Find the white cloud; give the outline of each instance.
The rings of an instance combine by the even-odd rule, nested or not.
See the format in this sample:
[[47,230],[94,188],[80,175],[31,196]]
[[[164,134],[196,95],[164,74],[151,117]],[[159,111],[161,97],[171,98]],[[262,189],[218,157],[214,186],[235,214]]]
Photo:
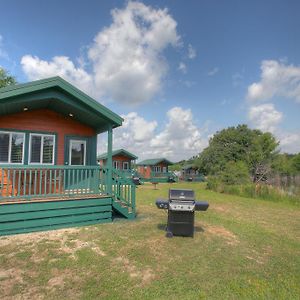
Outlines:
[[257,128],[263,131],[267,131],[273,133],[275,132],[276,128],[277,125],[281,122],[283,115],[282,113],[276,110],[273,104],[269,103],[268,104],[264,104],[250,107],[248,116],[252,124]]
[[300,103],[300,67],[298,66],[288,65],[283,62],[279,62],[274,60],[264,60],[261,64],[261,78],[260,82],[252,83],[248,88],[248,99],[255,101],[256,100],[267,100],[277,96],[294,99],[296,102]]
[[77,87],[94,96],[95,96],[95,91],[93,87],[93,79],[91,75],[87,73],[84,69],[80,68],[76,68],[74,64],[68,57],[64,56],[58,56],[54,57],[50,62],[42,60],[35,56],[26,55],[21,58],[21,63],[23,70],[27,75],[30,80],[33,80],[45,78],[53,76],[60,76],[72,83]]
[[190,59],[194,59],[197,55],[197,53],[194,47],[190,44],[188,46],[188,56]]
[[300,131],[298,132],[292,132],[282,131],[277,134],[280,141],[280,145],[279,145],[281,152],[292,153],[296,153],[300,152]]
[[300,152],[300,131],[296,132],[284,130],[279,127],[279,125],[283,118],[283,113],[275,109],[274,105],[271,102],[266,104],[258,105],[254,106],[250,106],[249,109],[248,116],[251,123],[254,127],[263,131],[264,132],[271,132],[276,138],[280,142],[279,146],[280,152],[295,153]]
[[68,57],[62,56],[55,57],[49,62],[40,59],[29,55],[24,56],[21,61],[25,74],[31,79],[37,79],[49,76],[59,75],[70,81],[86,91],[92,90],[91,94],[126,103],[142,103],[147,101],[160,91],[168,68],[163,52],[168,46],[176,47],[181,41],[176,29],[177,23],[169,13],[167,9],[156,9],[139,2],[128,2],[125,8],[112,10],[112,24],[101,31],[97,34],[87,52],[87,58],[92,67],[92,73],[88,73],[81,67],[76,67]]
[[208,72],[208,76],[213,76],[219,72],[219,68],[215,67],[213,69]]
[[[179,107],[174,107],[167,112],[168,120],[164,128],[159,132],[157,132],[157,121],[147,121],[135,112],[122,116],[125,120],[123,126],[114,130],[114,149],[120,148],[124,148],[138,155],[139,160],[147,158],[161,157],[165,157],[171,160],[176,161],[189,158],[194,155],[198,154],[208,144],[207,131],[207,124],[202,128],[198,128],[195,124],[192,113],[190,109],[185,110]],[[106,152],[106,140],[102,138],[98,144],[98,152]]]
[[185,74],[187,71],[187,67],[185,63],[181,62],[180,62],[178,67],[178,71],[179,70],[183,73]]

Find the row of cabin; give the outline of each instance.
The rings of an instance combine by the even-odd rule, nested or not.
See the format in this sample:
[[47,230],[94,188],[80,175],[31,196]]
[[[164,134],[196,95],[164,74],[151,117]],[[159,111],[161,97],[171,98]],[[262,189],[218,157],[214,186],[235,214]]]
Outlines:
[[[112,152],[112,156],[113,168],[124,172],[128,172],[130,176],[131,175],[136,175],[144,179],[150,179],[162,177],[167,178],[174,175],[169,172],[169,166],[174,164],[168,160],[164,158],[157,158],[144,160],[138,163],[135,162],[138,158],[135,154],[123,149],[119,149]],[[187,181],[204,181],[203,175],[199,172],[198,167],[192,164],[189,164],[182,167],[181,171],[178,173],[178,177],[182,180]],[[102,153],[104,154],[98,155],[97,160],[100,165],[101,166],[105,167],[107,162],[107,153]]]
[[[113,168],[120,171],[127,172],[133,175],[134,174],[142,178],[146,179],[150,179],[154,177],[166,177],[169,172],[169,167],[173,163],[164,158],[160,158],[144,160],[136,164],[137,156],[123,149],[119,149],[112,152],[112,158]],[[106,167],[107,163],[107,153],[103,153],[96,158],[101,167]]]

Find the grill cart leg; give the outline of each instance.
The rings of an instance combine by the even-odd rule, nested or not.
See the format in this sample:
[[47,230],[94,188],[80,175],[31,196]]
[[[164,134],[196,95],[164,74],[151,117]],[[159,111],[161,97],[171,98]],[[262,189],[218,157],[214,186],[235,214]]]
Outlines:
[[167,229],[166,236],[168,238],[173,238],[173,233]]

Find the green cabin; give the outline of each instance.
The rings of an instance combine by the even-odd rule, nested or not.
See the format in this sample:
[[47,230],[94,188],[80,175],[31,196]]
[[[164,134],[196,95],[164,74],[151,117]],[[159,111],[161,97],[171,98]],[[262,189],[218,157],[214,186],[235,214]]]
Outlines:
[[[113,129],[122,125],[123,119],[60,77],[54,77],[23,84],[13,85],[0,89],[0,235],[12,234],[26,232],[93,224],[112,221],[114,213],[129,219],[135,218],[135,185],[121,173],[113,168],[112,155],[112,146]],[[105,166],[100,166],[97,162],[97,136],[102,133],[107,133],[107,158]]]

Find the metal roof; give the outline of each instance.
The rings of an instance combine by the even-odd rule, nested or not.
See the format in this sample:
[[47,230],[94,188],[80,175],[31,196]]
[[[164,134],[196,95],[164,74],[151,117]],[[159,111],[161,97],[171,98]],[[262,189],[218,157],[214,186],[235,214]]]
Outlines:
[[[136,159],[139,158],[135,155],[131,153],[130,152],[123,149],[120,149],[112,151],[112,156],[120,155],[121,154],[128,157],[132,159]],[[98,154],[97,159],[106,159],[107,157],[107,153],[104,153],[99,155]]]
[[136,164],[139,165],[144,165],[144,166],[148,165],[153,166],[151,165],[156,165],[162,162],[164,162],[168,165],[172,165],[173,163],[170,161],[164,158],[153,158],[155,159],[150,159],[144,160]]
[[114,127],[121,126],[123,121],[121,117],[63,79],[59,77],[52,77],[50,78],[44,79],[23,84],[11,85],[0,89],[0,117],[3,115],[11,114],[23,111],[25,106],[28,110],[41,109],[50,109],[67,116],[73,115],[73,119],[85,124],[95,129],[97,133],[99,133],[107,131],[107,125],[110,124]]

